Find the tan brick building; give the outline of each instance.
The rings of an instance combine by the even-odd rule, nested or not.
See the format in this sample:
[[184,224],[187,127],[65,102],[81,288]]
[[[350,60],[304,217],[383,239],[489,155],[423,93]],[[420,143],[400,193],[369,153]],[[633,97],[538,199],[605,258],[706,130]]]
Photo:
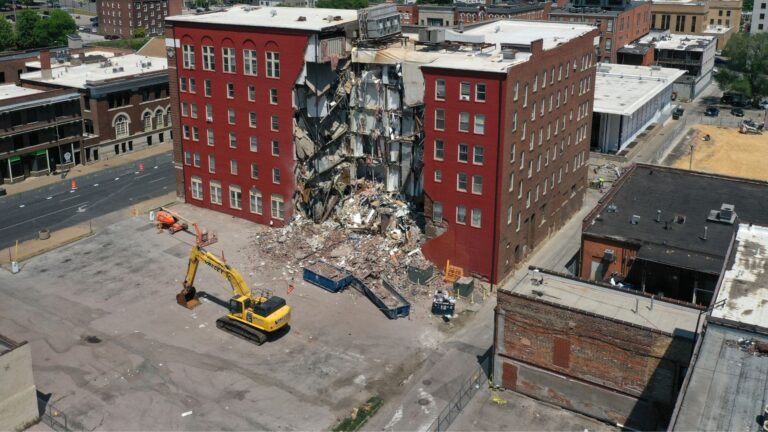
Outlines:
[[676,34],[689,34],[711,36],[717,37],[717,50],[722,50],[732,35],[739,31],[741,23],[741,14],[742,0],[654,0],[651,7],[651,29],[666,30]]

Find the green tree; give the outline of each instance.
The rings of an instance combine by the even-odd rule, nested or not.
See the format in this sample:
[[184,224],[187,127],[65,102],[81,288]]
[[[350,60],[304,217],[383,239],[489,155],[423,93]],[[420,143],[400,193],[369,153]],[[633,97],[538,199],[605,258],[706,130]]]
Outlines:
[[4,51],[13,48],[15,45],[15,36],[13,26],[5,19],[0,19],[0,51]]
[[38,47],[35,33],[35,29],[41,20],[40,16],[35,11],[29,10],[22,10],[17,14],[16,31],[16,41],[18,48],[23,49]]
[[324,8],[347,9],[358,9],[368,7],[368,0],[319,0],[315,3],[317,8]]
[[135,27],[133,31],[133,38],[144,38],[146,35],[146,31],[144,27]]
[[742,93],[758,101],[768,94],[768,33],[751,34],[747,33],[735,33],[723,51],[723,56],[729,60],[722,66],[714,76],[721,90]]
[[48,19],[40,20],[35,27],[34,32],[35,40],[38,47],[48,46],[63,45],[67,44],[67,35],[72,34],[77,32],[77,27],[73,18],[67,12],[57,9],[51,12]]

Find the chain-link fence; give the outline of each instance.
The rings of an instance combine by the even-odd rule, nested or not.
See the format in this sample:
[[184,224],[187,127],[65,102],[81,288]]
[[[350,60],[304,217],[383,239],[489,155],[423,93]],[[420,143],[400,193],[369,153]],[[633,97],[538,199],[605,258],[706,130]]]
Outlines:
[[492,359],[492,355],[486,355],[481,361],[477,368],[471,375],[462,385],[458,391],[451,399],[448,404],[440,413],[429,428],[428,431],[433,432],[441,432],[446,431],[461,412],[469,403],[474,395],[484,386],[488,384],[490,366]]

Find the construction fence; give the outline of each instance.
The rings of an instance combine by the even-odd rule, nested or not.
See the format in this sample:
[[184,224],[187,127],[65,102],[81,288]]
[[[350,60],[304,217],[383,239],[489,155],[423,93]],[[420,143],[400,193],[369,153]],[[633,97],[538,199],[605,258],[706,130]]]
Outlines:
[[480,361],[476,368],[451,399],[448,404],[440,413],[429,428],[427,430],[431,432],[441,432],[446,431],[463,410],[470,402],[475,394],[484,386],[488,386],[489,380],[491,363],[493,358],[489,351]]

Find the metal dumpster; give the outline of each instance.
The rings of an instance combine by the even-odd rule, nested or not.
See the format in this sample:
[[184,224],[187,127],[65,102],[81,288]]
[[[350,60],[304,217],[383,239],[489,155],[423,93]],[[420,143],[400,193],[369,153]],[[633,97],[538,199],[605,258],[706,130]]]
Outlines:
[[334,293],[338,292],[347,286],[352,282],[353,276],[351,273],[338,267],[332,265],[324,261],[320,261],[303,268],[303,279],[308,282],[318,286],[326,290]]

